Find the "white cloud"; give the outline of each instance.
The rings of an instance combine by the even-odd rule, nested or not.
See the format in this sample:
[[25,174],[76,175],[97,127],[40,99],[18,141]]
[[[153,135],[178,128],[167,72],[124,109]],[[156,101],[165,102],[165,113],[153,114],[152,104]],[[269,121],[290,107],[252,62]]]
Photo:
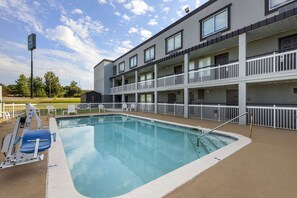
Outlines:
[[128,32],[129,34],[138,33],[139,33],[139,32],[138,28],[132,27],[131,26]]
[[113,13],[117,16],[118,16],[122,15],[118,12]]
[[88,16],[79,18],[77,21],[74,20],[62,15],[60,20],[68,27],[82,38],[84,39],[88,37],[90,33],[91,34],[96,34],[100,33],[104,31],[104,27],[102,23],[99,21],[94,21]]
[[79,9],[76,9],[72,10],[71,14],[72,12],[72,14],[76,14],[80,15],[83,14],[83,11]]
[[167,14],[169,12],[170,8],[168,7],[166,7],[162,9],[163,12]]
[[127,1],[126,0],[115,0],[119,3],[123,3]]
[[15,19],[26,24],[30,27],[34,29],[36,32],[41,33],[43,32],[43,28],[41,23],[37,18],[35,15],[36,11],[25,2],[27,1],[21,0],[17,0],[19,1],[13,0],[1,0],[0,3],[0,18],[9,21],[11,21],[11,19]]
[[127,40],[123,41],[119,44],[118,45],[115,49],[116,52],[120,54],[123,54],[127,52],[133,48],[132,44],[131,46],[131,42],[130,40]]
[[98,3],[101,4],[106,4],[107,2],[107,0],[98,0]]
[[154,26],[158,25],[158,23],[155,18],[151,19],[150,20],[148,23],[149,26]]
[[130,21],[132,19],[130,17],[125,14],[122,16],[125,21]]
[[179,16],[177,17],[182,17],[183,16],[182,11],[178,11],[175,13]]
[[173,0],[163,0],[163,2],[171,2]]
[[85,65],[89,66],[94,65],[98,62],[98,60],[100,57],[100,52],[96,47],[91,40],[87,38],[83,39],[77,35],[74,31],[72,31],[69,27],[60,25],[61,26],[58,26],[54,29],[47,29],[46,32],[46,37],[51,40],[55,41],[71,50],[77,54],[75,55],[83,58],[84,60]]
[[180,3],[186,2],[188,0],[179,0]]
[[199,7],[201,3],[200,0],[196,0],[196,8]]
[[125,8],[130,10],[130,11],[136,15],[144,15],[148,12],[154,12],[154,8],[153,7],[148,5],[147,3],[142,0],[131,0],[130,2],[124,5]]
[[152,32],[151,32],[148,30],[142,28],[140,31],[140,34],[142,38],[140,39],[145,40],[151,37],[152,36]]
[[127,32],[131,35],[132,34],[138,34],[142,37],[141,38],[142,41],[147,39],[151,37],[152,36],[152,32],[146,29],[142,28],[134,27],[130,27],[129,31]]
[[[34,51],[34,76],[38,76],[43,77],[47,71],[53,71],[59,78],[62,85],[68,85],[73,80],[80,81],[83,88],[86,89],[90,89],[93,83],[93,67],[95,64],[90,65],[87,59],[82,56],[80,56],[75,52],[68,52],[56,49],[54,50],[39,48]],[[1,63],[0,61],[1,74],[3,73],[6,75],[1,76],[1,82],[5,82],[8,84],[13,84],[20,74],[30,75],[30,63],[27,57],[23,55],[24,51],[27,47],[26,44],[13,42],[9,41],[1,41],[0,50],[0,55]],[[7,52],[13,52],[14,56],[10,56]]]

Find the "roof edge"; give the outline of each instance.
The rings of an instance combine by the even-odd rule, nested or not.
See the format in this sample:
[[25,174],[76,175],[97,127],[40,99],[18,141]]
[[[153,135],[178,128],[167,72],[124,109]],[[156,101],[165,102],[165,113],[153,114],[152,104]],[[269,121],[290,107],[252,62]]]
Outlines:
[[102,62],[106,61],[111,62],[115,62],[109,59],[102,59],[99,63],[94,66],[93,68],[95,68],[101,64]]

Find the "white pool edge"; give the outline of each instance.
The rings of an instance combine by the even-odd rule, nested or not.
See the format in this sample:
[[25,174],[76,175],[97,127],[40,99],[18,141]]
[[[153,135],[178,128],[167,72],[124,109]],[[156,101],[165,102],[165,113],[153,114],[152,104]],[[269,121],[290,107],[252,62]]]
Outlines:
[[[241,135],[228,132],[220,131],[217,130],[214,132],[223,134],[237,138],[238,140],[201,158],[187,164],[142,186],[118,197],[122,198],[155,197],[162,197],[189,181],[201,173],[242,148],[251,143],[251,139]],[[85,197],[76,191],[73,182],[68,165],[59,133],[57,124],[55,118],[50,118],[49,123],[50,130],[57,133],[57,140],[49,151],[48,154],[48,165],[46,197],[51,198],[63,197],[64,198],[72,198]],[[125,115],[142,119],[161,122],[191,128],[197,128],[189,125],[180,124],[166,121],[131,115],[121,113],[120,115]]]

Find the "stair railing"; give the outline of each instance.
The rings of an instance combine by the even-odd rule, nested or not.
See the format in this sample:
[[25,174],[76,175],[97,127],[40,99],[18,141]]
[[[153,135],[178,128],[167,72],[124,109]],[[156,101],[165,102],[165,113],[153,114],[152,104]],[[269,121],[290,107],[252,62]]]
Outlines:
[[[250,113],[248,112],[246,112],[242,114],[223,123],[220,125],[204,133],[197,138],[197,147],[199,147],[201,138],[202,138],[208,134],[227,124],[239,118],[248,114]],[[252,132],[253,120],[252,114],[250,114],[250,120],[251,118],[250,127],[250,137],[252,136]]]

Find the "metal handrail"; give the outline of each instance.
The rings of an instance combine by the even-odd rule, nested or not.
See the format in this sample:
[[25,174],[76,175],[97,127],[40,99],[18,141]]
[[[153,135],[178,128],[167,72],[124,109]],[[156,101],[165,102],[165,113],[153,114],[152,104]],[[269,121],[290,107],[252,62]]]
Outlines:
[[249,112],[246,112],[236,117],[231,119],[216,127],[212,129],[211,129],[198,137],[197,140],[197,147],[199,147],[200,143],[200,139],[210,133],[223,126],[233,121],[234,120],[239,118],[247,114],[249,114]]

